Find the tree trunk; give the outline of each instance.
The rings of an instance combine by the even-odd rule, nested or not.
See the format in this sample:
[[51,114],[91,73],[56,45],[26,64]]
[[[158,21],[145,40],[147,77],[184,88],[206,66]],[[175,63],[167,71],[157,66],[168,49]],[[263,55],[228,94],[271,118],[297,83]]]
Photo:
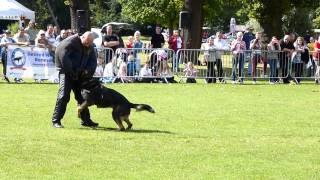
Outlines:
[[202,10],[203,0],[185,0],[185,9],[191,13],[191,19],[190,17],[191,22],[190,22],[188,42],[187,41],[186,47],[190,49],[199,49],[201,46],[202,36],[201,38],[202,31],[203,19],[202,14]]
[[290,8],[288,7],[289,3],[288,0],[267,0],[269,1],[264,1],[264,8],[262,11],[261,16],[259,19],[259,21],[264,29],[264,33],[270,38],[269,39],[273,36],[276,36],[281,39],[284,34],[282,29],[282,25],[283,23],[281,18],[282,18],[286,10]]
[[69,0],[70,2],[70,7],[71,25],[71,29],[77,29],[78,26],[77,21],[77,10],[83,10],[87,11],[88,14],[87,19],[82,20],[88,22],[88,29],[86,30],[90,30],[90,26],[89,9],[89,0]]

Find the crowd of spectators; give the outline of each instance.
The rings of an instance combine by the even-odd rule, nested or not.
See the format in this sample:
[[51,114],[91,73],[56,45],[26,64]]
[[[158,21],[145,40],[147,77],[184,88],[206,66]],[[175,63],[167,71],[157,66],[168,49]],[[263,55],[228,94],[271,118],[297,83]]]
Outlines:
[[[263,32],[253,32],[254,28],[248,27],[245,32],[239,32],[235,33],[235,37],[231,36],[228,39],[223,32],[218,32],[214,35],[209,37],[202,47],[204,51],[204,63],[207,67],[205,79],[206,83],[227,83],[223,77],[223,68],[222,55],[228,50],[232,56],[232,68],[231,79],[232,84],[243,84],[245,73],[245,63],[248,63],[247,75],[252,78],[252,84],[257,84],[257,68],[258,64],[262,64],[263,76],[267,76],[267,67],[269,64],[269,73],[268,75],[270,84],[275,84],[280,82],[300,84],[303,70],[306,69],[308,76],[315,76],[315,82],[319,84],[320,72],[320,67],[319,63],[320,53],[320,35],[318,39],[310,35],[304,38],[293,33],[286,34],[281,40],[274,36],[269,42],[263,38]],[[141,68],[141,49],[146,47],[153,48],[162,48],[167,47],[176,53],[180,49],[184,49],[183,39],[180,35],[178,30],[174,30],[172,36],[166,38],[162,35],[160,26],[155,26],[155,32],[148,47],[140,39],[141,33],[137,31],[124,42],[117,34],[113,32],[112,25],[108,25],[103,33],[101,47],[113,50],[111,51],[97,51],[97,59],[98,65],[96,71],[95,76],[102,77],[102,81],[107,82],[176,82],[173,74],[166,57],[167,52],[159,50],[155,50],[150,53],[147,62],[143,62],[143,66]],[[56,26],[49,24],[45,30],[39,30],[35,28],[35,22],[31,20],[26,28],[20,28],[16,34],[12,35],[10,31],[6,30],[0,37],[1,55],[3,66],[4,79],[9,82],[6,72],[6,47],[11,44],[16,44],[25,46],[30,45],[47,49],[54,57],[54,52],[59,43],[71,35],[75,34],[75,31],[68,29],[59,30]],[[195,83],[198,71],[195,66],[195,62],[185,62],[184,74],[188,78],[186,82]],[[124,56],[115,54],[119,48],[127,48]],[[18,83],[24,82],[18,77],[13,80]],[[267,52],[266,56],[263,52]],[[120,61],[116,59],[120,57]]]

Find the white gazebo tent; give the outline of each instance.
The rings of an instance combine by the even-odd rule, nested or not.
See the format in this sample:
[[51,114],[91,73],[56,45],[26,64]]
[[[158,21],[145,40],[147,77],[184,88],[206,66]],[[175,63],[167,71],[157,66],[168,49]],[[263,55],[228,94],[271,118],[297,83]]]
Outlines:
[[21,4],[14,0],[0,0],[0,20],[18,20],[20,21],[22,17],[26,18],[24,19],[35,20],[35,12],[25,7]]

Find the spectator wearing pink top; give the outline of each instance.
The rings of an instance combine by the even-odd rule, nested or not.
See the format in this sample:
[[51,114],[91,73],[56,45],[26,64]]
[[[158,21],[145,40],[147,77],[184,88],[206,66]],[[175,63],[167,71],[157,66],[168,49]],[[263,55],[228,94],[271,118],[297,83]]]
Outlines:
[[243,34],[242,32],[238,32],[236,38],[231,44],[231,50],[233,55],[232,62],[232,83],[234,84],[236,83],[237,73],[237,67],[239,64],[238,71],[238,82],[239,80],[240,84],[243,84],[244,74],[244,52],[246,49],[246,45],[244,41],[242,40]]

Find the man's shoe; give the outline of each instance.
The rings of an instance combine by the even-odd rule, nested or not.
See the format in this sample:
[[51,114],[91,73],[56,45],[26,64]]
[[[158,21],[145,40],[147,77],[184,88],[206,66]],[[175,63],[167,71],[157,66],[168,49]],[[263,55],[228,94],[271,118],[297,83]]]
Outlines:
[[8,77],[6,76],[5,75],[3,79],[7,81],[7,83],[10,83],[10,81]]
[[87,121],[81,121],[81,125],[83,126],[90,127],[96,127],[100,124],[98,123],[93,122],[91,119]]
[[64,126],[60,123],[53,123],[53,127],[56,128],[64,128]]

